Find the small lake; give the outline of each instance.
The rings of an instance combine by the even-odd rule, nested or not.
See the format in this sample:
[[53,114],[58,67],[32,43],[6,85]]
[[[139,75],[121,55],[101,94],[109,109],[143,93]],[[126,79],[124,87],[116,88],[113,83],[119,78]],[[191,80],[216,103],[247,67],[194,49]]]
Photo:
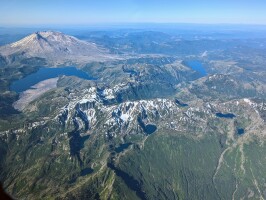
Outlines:
[[31,88],[34,85],[38,83],[47,79],[54,78],[55,78],[62,75],[69,76],[77,76],[77,77],[89,80],[92,80],[93,78],[83,71],[80,70],[74,67],[70,67],[50,68],[43,68],[45,67],[41,68],[35,73],[29,75],[19,80],[14,81],[11,85],[10,88],[10,90],[14,91],[18,93],[19,93]]
[[189,61],[185,61],[185,65],[186,65],[192,69],[198,72],[203,76],[206,76],[207,74],[207,73],[203,65],[200,61],[195,60],[191,60]]
[[122,152],[123,151],[129,147],[129,146],[133,144],[134,143],[126,143],[124,144],[120,144],[119,147],[115,148],[115,152],[118,153]]
[[216,113],[216,116],[222,118],[228,118],[232,119],[236,117],[233,113]]
[[146,124],[142,121],[141,117],[138,117],[138,122],[139,124],[142,128],[145,133],[149,135],[153,133],[157,130],[157,126],[152,124],[150,124],[144,125]]
[[145,126],[145,130],[144,131],[149,135],[153,133],[157,130],[157,127],[156,126],[152,124],[149,124]]
[[187,107],[188,105],[188,104],[180,102],[178,99],[175,99],[175,103],[180,106],[183,107]]
[[242,128],[238,128],[237,131],[238,136],[239,135],[243,135],[245,132],[246,131]]
[[89,174],[93,173],[94,170],[91,168],[86,168],[82,170],[81,170],[80,174],[81,176],[85,176]]

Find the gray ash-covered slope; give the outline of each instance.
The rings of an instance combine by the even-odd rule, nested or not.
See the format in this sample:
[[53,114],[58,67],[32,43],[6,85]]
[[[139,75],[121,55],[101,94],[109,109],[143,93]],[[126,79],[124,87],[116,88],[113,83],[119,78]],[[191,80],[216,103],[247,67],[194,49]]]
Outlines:
[[18,41],[8,45],[0,47],[0,54],[6,57],[13,55],[19,55],[23,57],[38,57],[47,59],[50,62],[67,62],[65,61],[74,62],[84,62],[100,60],[102,61],[107,60],[115,58],[109,54],[107,49],[102,48],[98,46],[94,43],[86,42],[78,39],[72,36],[66,35],[62,33],[53,31],[43,31],[34,33]]

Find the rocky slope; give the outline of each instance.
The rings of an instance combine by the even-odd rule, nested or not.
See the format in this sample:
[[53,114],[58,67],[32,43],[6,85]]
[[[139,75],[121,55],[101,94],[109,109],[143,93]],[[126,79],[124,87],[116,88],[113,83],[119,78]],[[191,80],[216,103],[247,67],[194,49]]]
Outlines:
[[[241,99],[224,102],[215,101],[211,102],[205,102],[200,99],[184,102],[177,99],[158,99],[117,102],[117,95],[123,89],[123,85],[118,85],[112,88],[100,89],[95,86],[87,86],[87,89],[59,88],[48,93],[40,99],[33,102],[24,110],[28,120],[19,128],[1,132],[1,142],[9,145],[9,151],[3,144],[2,151],[6,156],[2,166],[3,170],[1,176],[5,181],[6,188],[16,197],[23,198],[63,198],[70,199],[74,198],[129,199],[153,199],[156,192],[163,199],[174,199],[181,195],[193,198],[198,196],[197,190],[202,191],[201,196],[207,199],[241,197],[242,191],[247,192],[246,197],[252,194],[255,198],[260,196],[259,190],[263,190],[263,180],[256,175],[250,176],[250,170],[255,170],[256,166],[248,163],[251,158],[246,149],[253,146],[258,140],[261,146],[266,137],[263,105],[250,99]],[[201,175],[203,183],[188,187],[183,183],[186,179],[193,184]],[[172,169],[175,175],[170,177],[159,172],[164,169]],[[168,188],[160,184],[160,179],[171,181]],[[237,187],[234,192],[224,187],[226,180],[232,188]],[[248,183],[256,180],[257,184],[253,189]],[[150,169],[156,177],[152,178],[147,173]],[[175,163],[174,157],[185,165]],[[205,170],[197,172],[197,165]],[[181,188],[176,188],[175,184],[181,184]],[[227,168],[234,170],[233,175]],[[159,161],[165,159],[165,165]],[[16,154],[16,160],[11,159]],[[209,184],[209,190],[204,190]],[[194,150],[198,153],[196,157]],[[170,188],[175,188],[172,192]],[[238,180],[235,184],[234,179]]]

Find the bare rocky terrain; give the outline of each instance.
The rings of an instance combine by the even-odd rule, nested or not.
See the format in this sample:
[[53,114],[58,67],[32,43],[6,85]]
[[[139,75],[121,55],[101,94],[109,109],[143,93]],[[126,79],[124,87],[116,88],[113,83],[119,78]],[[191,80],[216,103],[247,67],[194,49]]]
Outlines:
[[57,84],[58,78],[51,78],[53,79],[48,79],[40,82],[33,86],[32,87],[32,88],[25,91],[21,93],[18,100],[13,104],[14,108],[21,111],[31,102],[39,97],[43,94],[51,89],[56,88]]

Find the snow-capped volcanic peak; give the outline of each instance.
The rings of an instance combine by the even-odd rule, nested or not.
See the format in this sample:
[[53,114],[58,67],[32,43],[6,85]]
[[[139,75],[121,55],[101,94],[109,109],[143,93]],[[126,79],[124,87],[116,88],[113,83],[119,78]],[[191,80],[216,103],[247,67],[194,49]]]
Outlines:
[[25,47],[29,45],[31,45],[36,42],[44,42],[52,44],[54,43],[58,43],[67,45],[73,45],[76,43],[81,43],[89,45],[96,46],[95,44],[85,42],[78,39],[72,36],[69,36],[64,34],[60,32],[50,31],[40,31],[42,32],[37,32],[30,35],[10,45],[12,47],[20,47],[24,46]]
[[36,34],[32,34],[18,41],[11,44],[10,46],[12,47],[16,47],[25,46],[35,41],[37,36]]
[[67,53],[70,53],[70,50],[79,50],[78,46],[81,49],[88,48],[93,49],[98,47],[95,44],[82,41],[72,36],[69,36],[59,32],[49,31],[43,31],[41,32],[37,32],[30,35],[16,42],[9,45],[9,47],[14,48],[16,48],[13,50],[22,50],[27,52],[25,53],[43,53],[52,52],[59,51]]
[[93,43],[80,40],[72,36],[66,35],[60,32],[50,31],[42,31],[40,32],[36,32],[18,41],[8,45],[0,47],[0,54],[7,56],[11,55],[15,53],[21,53],[28,57],[38,57],[45,58],[49,61],[60,60],[74,60],[72,59],[81,60],[85,60],[87,61],[93,59],[100,59],[111,58],[107,50],[100,47]]

